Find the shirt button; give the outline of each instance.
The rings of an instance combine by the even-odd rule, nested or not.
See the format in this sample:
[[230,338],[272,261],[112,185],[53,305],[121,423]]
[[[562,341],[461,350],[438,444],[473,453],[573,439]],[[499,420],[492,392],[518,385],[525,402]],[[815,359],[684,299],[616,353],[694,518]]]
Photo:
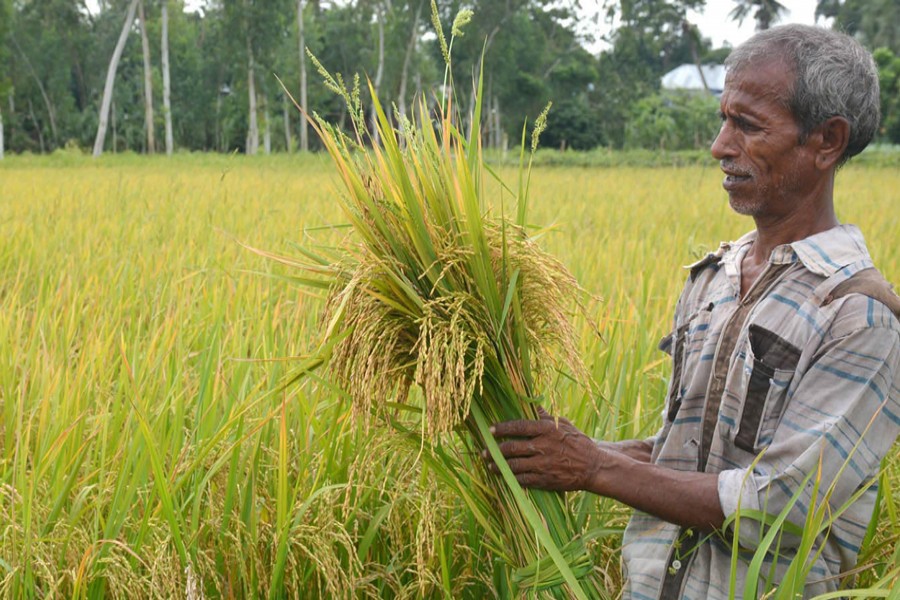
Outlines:
[[676,559],[675,561],[674,559],[671,565],[673,569],[677,571],[678,569],[679,571],[682,566],[682,564],[680,560]]

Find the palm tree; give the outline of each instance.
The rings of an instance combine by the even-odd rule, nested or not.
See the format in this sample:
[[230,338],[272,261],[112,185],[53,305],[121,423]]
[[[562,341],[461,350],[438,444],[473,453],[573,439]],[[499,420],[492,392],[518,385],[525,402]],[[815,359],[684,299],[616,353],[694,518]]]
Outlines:
[[756,21],[758,31],[762,31],[770,28],[772,24],[778,20],[783,12],[787,10],[785,6],[776,0],[736,0],[736,5],[729,15],[741,25],[746,17],[751,14]]

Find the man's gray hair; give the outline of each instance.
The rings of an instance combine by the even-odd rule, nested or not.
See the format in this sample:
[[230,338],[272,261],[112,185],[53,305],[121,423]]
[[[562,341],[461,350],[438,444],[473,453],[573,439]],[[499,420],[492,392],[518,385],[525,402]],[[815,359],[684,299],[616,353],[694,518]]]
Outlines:
[[876,134],[880,121],[880,101],[878,71],[871,54],[858,42],[846,34],[814,26],[791,24],[762,31],[734,49],[725,61],[728,72],[736,73],[776,58],[794,69],[794,84],[786,99],[787,106],[799,123],[801,130],[801,143],[805,141],[814,128],[833,116],[844,117],[850,124],[849,143],[840,161],[841,165],[864,149]]

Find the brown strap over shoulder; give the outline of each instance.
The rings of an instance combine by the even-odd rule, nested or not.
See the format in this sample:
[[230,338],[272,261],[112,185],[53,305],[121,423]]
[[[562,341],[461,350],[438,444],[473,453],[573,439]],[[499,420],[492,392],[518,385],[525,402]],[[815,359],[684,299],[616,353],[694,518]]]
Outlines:
[[822,303],[823,307],[833,301],[852,293],[859,293],[880,302],[890,309],[896,317],[900,320],[900,297],[893,291],[893,287],[876,268],[872,267],[860,271],[836,286],[826,297]]

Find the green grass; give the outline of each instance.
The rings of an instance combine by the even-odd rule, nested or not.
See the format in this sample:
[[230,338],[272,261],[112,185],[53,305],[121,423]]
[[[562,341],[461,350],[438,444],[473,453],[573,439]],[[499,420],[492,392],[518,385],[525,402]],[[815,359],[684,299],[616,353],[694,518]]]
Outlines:
[[[491,591],[495,569],[480,524],[416,446],[378,431],[352,427],[349,404],[335,387],[317,379],[283,389],[284,376],[297,370],[318,334],[321,300],[290,281],[297,273],[242,249],[240,242],[294,256],[298,247],[326,247],[337,243],[347,231],[326,226],[343,221],[336,200],[338,180],[327,158],[200,156],[157,158],[8,157],[0,169],[0,597],[182,597],[192,585],[213,597],[289,597],[374,596],[479,597]],[[552,227],[539,242],[568,266],[582,285],[600,298],[587,307],[599,330],[579,319],[582,353],[600,391],[597,399],[564,380],[554,386],[563,412],[595,436],[611,439],[647,435],[657,427],[668,366],[655,344],[668,330],[674,303],[692,257],[752,227],[728,209],[714,165],[677,168],[538,168],[531,179],[529,219]],[[892,199],[900,185],[898,169],[848,166],[838,177],[837,202],[841,219],[861,225],[877,263],[888,278],[900,282],[900,231]],[[900,464],[895,453],[887,463],[879,522],[865,550],[861,584],[898,580]],[[591,523],[621,528],[628,512],[606,500],[573,494],[571,500]],[[616,534],[590,542],[597,573],[613,592],[619,588]],[[506,181],[514,182],[515,171],[500,169]]]

